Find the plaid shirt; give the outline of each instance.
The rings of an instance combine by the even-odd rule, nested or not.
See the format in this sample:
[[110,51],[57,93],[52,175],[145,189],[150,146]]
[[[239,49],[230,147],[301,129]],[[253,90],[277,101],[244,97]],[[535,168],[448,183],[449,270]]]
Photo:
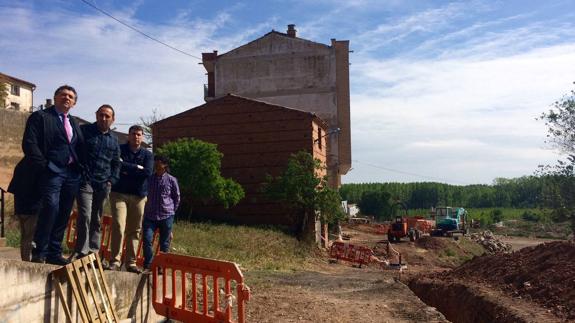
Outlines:
[[88,171],[89,180],[94,190],[103,190],[108,181],[114,184],[119,180],[119,175],[121,163],[120,160],[120,150],[117,138],[111,131],[104,133],[100,132],[95,123],[83,125],[80,127],[85,139],[86,151],[87,155],[86,164]]
[[144,217],[145,217],[151,220],[162,220],[173,216],[179,205],[180,201],[180,192],[178,183],[176,178],[166,172],[160,176],[153,174],[148,181],[148,194],[144,212]]

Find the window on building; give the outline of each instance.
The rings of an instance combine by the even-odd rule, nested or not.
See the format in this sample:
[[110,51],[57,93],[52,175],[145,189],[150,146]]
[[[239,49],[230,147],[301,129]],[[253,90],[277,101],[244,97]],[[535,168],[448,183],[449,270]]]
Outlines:
[[317,140],[319,149],[321,150],[322,148],[322,130],[319,126],[318,128],[318,138]]
[[20,104],[13,102],[11,102],[10,105],[11,108],[15,110],[20,110]]
[[11,84],[10,87],[10,92],[11,94],[16,96],[20,96],[20,86]]

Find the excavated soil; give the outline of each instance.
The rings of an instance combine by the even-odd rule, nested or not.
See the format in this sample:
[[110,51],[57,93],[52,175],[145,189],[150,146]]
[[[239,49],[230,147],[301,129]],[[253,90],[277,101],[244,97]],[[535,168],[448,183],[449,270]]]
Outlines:
[[544,306],[559,317],[575,321],[575,244],[570,242],[551,242],[532,247],[527,247],[510,254],[480,257],[473,259],[453,271],[450,276],[462,279],[471,278],[475,281],[493,286],[514,297],[531,300]]
[[[457,322],[550,322],[575,320],[575,244],[568,242],[550,242],[536,246],[524,248],[509,254],[489,255],[477,257],[450,271],[435,273],[413,279],[409,283],[410,288],[429,305],[436,307],[450,320]],[[461,308],[474,309],[474,311],[460,311]],[[477,317],[476,312],[482,314]]]

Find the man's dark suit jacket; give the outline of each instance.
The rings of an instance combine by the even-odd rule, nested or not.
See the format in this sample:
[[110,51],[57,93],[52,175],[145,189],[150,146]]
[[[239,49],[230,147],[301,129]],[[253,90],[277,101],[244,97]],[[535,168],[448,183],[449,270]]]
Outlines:
[[74,134],[71,142],[69,144],[62,120],[53,106],[46,109],[32,113],[27,121],[22,143],[24,157],[19,163],[9,186],[8,191],[14,194],[19,194],[22,199],[27,200],[33,205],[41,196],[39,189],[38,181],[42,173],[49,170],[55,173],[59,173],[65,170],[71,156],[75,159],[74,167],[81,171],[85,156],[83,136],[76,120],[71,116],[70,121]]

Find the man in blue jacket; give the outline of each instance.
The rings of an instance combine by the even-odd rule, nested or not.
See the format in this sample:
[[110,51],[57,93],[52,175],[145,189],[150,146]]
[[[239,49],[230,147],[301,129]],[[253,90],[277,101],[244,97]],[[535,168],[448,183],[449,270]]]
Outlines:
[[26,169],[13,177],[14,187],[28,187],[32,198],[38,188],[37,195],[40,199],[37,224],[34,236],[32,255],[32,261],[60,265],[68,264],[68,260],[62,257],[62,248],[61,244],[74,201],[77,194],[82,172],[83,152],[84,139],[77,123],[69,114],[70,110],[74,107],[77,101],[77,94],[74,88],[64,84],[56,90],[54,96],[54,105],[46,109],[32,113],[27,121],[22,143],[24,157],[21,168]]
[[154,162],[152,153],[141,146],[144,135],[144,129],[138,125],[129,127],[128,143],[120,145],[122,165],[121,163],[120,180],[112,188],[110,199],[112,214],[111,254],[108,268],[112,270],[119,270],[121,262],[120,254],[123,240],[126,246],[124,260],[127,271],[137,273],[141,272],[136,265],[137,250],[139,242],[145,203],[148,192],[148,178],[152,175],[154,168]]

